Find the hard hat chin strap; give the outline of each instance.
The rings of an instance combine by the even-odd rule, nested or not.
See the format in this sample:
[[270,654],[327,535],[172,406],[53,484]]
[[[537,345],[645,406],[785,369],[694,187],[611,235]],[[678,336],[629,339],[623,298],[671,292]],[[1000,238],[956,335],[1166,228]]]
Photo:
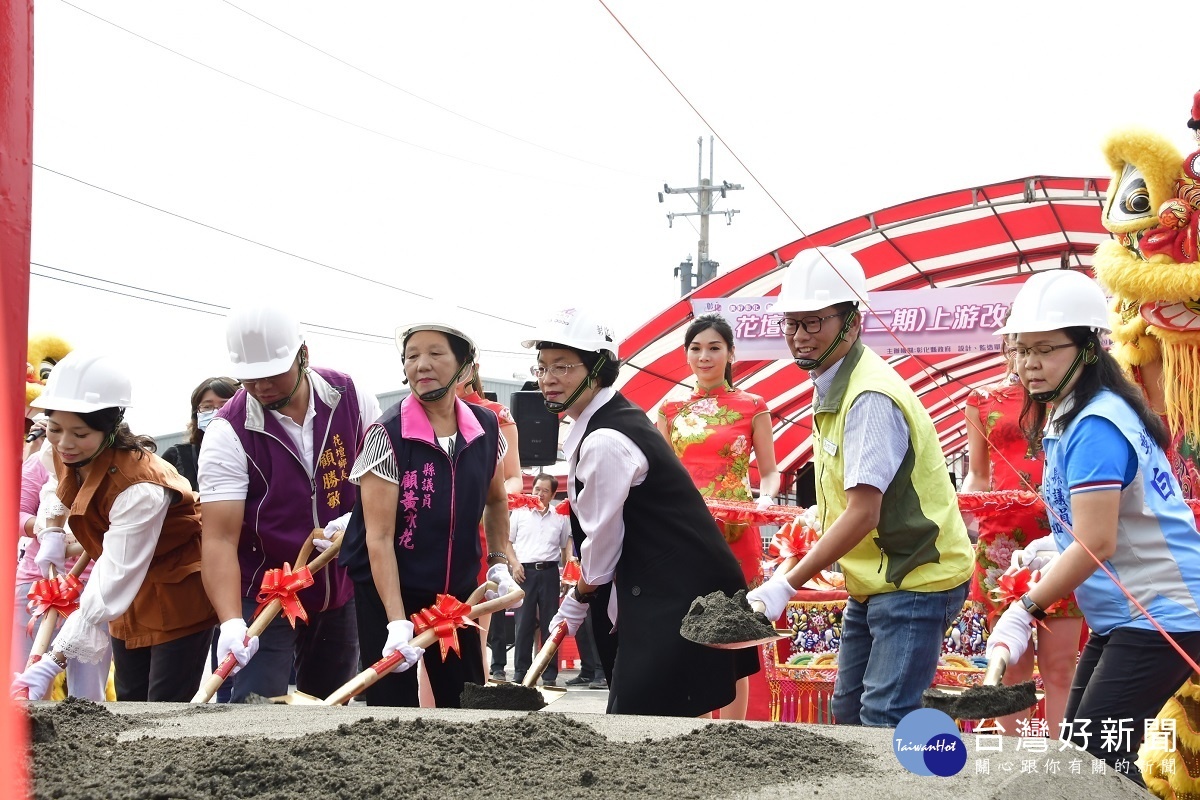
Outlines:
[[858,314],[857,309],[848,313],[838,334],[833,341],[817,359],[797,358],[793,359],[797,366],[806,371],[811,371],[821,367],[839,345],[844,342],[849,331],[856,319]]
[[1053,390],[1045,392],[1031,393],[1029,397],[1036,402],[1045,403],[1056,401],[1064,388],[1082,365],[1093,365],[1099,360],[1095,352],[1093,342],[1089,342],[1087,346],[1081,349],[1064,376]]
[[279,411],[289,404],[298,390],[304,377],[307,366],[307,345],[301,345],[299,356],[299,368],[296,382],[289,393],[284,397],[269,404],[262,406],[269,411]]
[[107,449],[111,447],[115,444],[116,434],[123,420],[124,409],[121,409],[115,422],[112,429],[106,436],[102,443],[95,453],[83,460],[72,464],[71,466],[76,469],[86,466],[91,463]]
[[596,363],[585,379],[564,402],[543,400],[548,411],[557,414],[563,413],[575,403],[584,391],[591,387],[593,382],[597,377],[600,370],[607,362],[607,356],[601,353]]
[[435,389],[429,391],[418,395],[419,399],[424,402],[436,402],[441,400],[452,388],[456,386],[463,372],[469,364],[469,361],[464,361],[446,386]]

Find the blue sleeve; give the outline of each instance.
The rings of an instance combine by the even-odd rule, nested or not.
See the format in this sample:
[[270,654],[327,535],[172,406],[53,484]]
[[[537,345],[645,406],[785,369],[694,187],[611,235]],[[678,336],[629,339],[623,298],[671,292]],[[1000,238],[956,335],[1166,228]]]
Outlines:
[[1109,484],[1114,488],[1128,486],[1136,473],[1137,461],[1133,448],[1114,423],[1107,419],[1093,415],[1085,417],[1077,422],[1067,443],[1064,456],[1068,489],[1072,491],[1079,487],[1105,488],[1104,484]]

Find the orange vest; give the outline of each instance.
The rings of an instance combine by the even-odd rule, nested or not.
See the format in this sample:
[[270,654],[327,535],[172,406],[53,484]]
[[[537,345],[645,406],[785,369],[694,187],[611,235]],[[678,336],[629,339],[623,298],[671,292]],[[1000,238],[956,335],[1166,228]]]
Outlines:
[[218,623],[203,586],[200,572],[201,528],[198,504],[189,484],[169,464],[153,454],[107,449],[92,461],[82,487],[76,481],[76,472],[55,458],[59,498],[69,509],[69,523],[72,532],[90,556],[97,559],[104,553],[104,537],[109,527],[109,513],[118,495],[134,484],[152,483],[163,487],[174,494],[146,576],[129,609],[120,617],[110,623],[110,634],[131,649],[161,644],[213,627]]

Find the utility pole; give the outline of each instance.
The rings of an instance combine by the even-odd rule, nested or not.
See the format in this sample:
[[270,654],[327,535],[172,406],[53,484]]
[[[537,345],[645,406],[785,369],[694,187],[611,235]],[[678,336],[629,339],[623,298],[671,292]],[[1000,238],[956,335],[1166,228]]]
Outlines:
[[[673,227],[674,217],[700,216],[700,237],[697,248],[697,257],[694,265],[690,254],[673,272],[680,280],[681,297],[688,294],[715,277],[719,263],[709,258],[709,219],[717,199],[725,199],[728,191],[744,189],[742,185],[724,181],[718,186],[713,185],[713,137],[710,136],[709,154],[710,158],[708,178],[702,178],[703,156],[703,137],[697,139],[699,151],[697,186],[684,188],[672,188],[666,183],[658,194],[659,203],[665,202],[664,195],[687,193],[696,204],[696,211],[667,213],[669,227]],[[741,211],[734,209],[719,211],[726,217],[727,225],[731,225],[733,216]]]

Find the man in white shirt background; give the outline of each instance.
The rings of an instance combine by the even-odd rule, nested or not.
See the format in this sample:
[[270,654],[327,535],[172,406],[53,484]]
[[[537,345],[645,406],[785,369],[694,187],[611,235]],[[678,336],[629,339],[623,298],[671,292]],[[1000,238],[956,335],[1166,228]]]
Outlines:
[[[524,571],[524,580],[521,586],[525,593],[524,603],[516,612],[515,653],[515,681],[522,682],[532,662],[535,630],[540,630],[542,643],[549,638],[551,621],[558,609],[560,594],[561,567],[570,556],[570,527],[568,518],[554,510],[553,501],[559,484],[556,477],[541,472],[536,478],[531,492],[541,502],[541,508],[519,508],[510,513],[510,540]],[[543,685],[556,686],[558,667],[555,659],[543,672]]]

